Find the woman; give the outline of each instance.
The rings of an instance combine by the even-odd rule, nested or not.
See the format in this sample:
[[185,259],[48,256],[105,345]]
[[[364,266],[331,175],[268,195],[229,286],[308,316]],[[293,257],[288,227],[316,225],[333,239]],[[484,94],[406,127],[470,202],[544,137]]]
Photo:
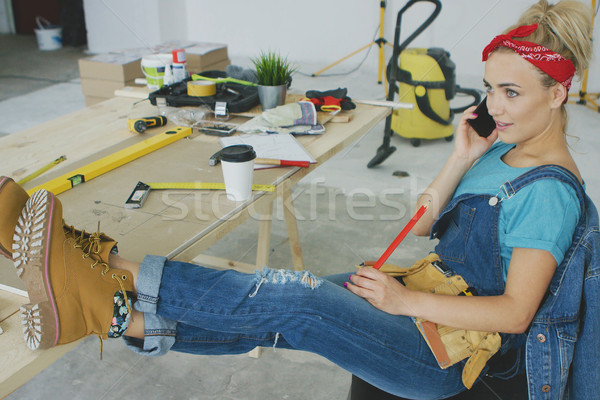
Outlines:
[[[0,202],[5,209],[23,209],[19,221],[7,217],[2,226],[4,232],[16,224],[12,256],[19,275],[25,282],[31,303],[23,307],[24,336],[30,348],[47,348],[92,334],[102,338],[123,336],[130,347],[141,354],[160,355],[170,350],[198,354],[227,354],[247,352],[259,344],[314,351],[387,392],[414,399],[446,398],[466,389],[461,382],[462,363],[441,370],[410,316],[450,326],[502,333],[502,352],[523,347],[523,336],[544,296],[557,266],[570,246],[581,212],[574,186],[557,179],[533,179],[516,192],[504,184],[541,165],[554,164],[564,167],[581,182],[582,178],[568,150],[565,134],[566,116],[564,106],[573,74],[587,68],[591,50],[589,10],[579,2],[563,1],[552,7],[542,0],[526,12],[508,34],[494,39],[484,51],[487,106],[497,126],[488,138],[479,137],[467,121],[476,117],[469,108],[458,121],[454,151],[440,173],[416,204],[432,203],[413,231],[418,235],[433,234],[441,239],[436,251],[444,262],[479,291],[480,296],[441,296],[409,290],[393,277],[367,266],[350,276],[321,279],[309,273],[266,269],[250,276],[232,271],[217,271],[190,264],[167,261],[164,257],[148,256],[139,264],[120,258],[114,241],[103,234],[89,234],[63,224],[61,202],[45,190],[36,192],[23,207],[21,188],[12,182],[0,185]],[[135,298],[135,309],[130,308],[129,298]]]

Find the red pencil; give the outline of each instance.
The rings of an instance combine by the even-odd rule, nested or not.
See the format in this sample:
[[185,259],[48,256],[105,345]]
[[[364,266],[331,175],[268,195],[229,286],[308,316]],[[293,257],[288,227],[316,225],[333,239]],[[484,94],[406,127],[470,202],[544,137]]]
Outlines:
[[389,257],[409,232],[423,215],[427,209],[429,205],[422,205],[419,209],[395,239],[383,254],[377,261],[372,268],[378,269],[382,266]]
[[257,158],[253,161],[258,164],[276,165],[285,166],[295,166],[302,167],[306,168],[310,166],[310,162],[308,161],[299,161],[287,160],[269,159],[261,158]]

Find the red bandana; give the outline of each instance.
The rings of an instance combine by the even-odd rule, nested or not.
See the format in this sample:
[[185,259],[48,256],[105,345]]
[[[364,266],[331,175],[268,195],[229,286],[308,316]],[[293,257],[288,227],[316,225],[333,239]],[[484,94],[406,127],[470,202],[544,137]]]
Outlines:
[[533,25],[521,26],[509,32],[505,35],[496,36],[485,48],[482,55],[483,61],[487,60],[490,53],[498,47],[507,47],[515,51],[523,58],[537,67],[569,90],[575,71],[574,64],[557,53],[536,43],[525,41],[515,41],[512,37],[525,37],[537,30],[538,24]]

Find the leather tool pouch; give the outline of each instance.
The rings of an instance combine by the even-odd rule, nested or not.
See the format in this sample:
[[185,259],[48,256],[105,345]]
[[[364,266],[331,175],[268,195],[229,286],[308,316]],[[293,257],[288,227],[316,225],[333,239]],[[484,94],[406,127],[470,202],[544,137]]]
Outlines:
[[[496,332],[485,332],[455,328],[438,324],[418,318],[413,318],[418,328],[434,355],[439,365],[443,369],[447,368],[464,359],[468,358],[463,369],[462,378],[463,384],[470,389],[488,361],[499,349],[501,345],[501,336]],[[439,258],[436,254],[431,254],[408,268],[399,267],[391,264],[383,264],[380,270],[392,276],[401,277],[406,287],[413,290],[445,295],[457,295],[468,294],[469,287],[462,277],[454,274]]]

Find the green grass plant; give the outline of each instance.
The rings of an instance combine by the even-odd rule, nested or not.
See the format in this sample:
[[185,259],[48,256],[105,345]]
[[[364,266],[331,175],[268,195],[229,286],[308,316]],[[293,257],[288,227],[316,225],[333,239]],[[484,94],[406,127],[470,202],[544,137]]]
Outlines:
[[288,62],[287,58],[280,56],[279,52],[271,51],[266,52],[261,52],[259,56],[251,60],[255,67],[258,84],[264,86],[277,86],[287,84],[291,79],[292,74],[298,69]]

